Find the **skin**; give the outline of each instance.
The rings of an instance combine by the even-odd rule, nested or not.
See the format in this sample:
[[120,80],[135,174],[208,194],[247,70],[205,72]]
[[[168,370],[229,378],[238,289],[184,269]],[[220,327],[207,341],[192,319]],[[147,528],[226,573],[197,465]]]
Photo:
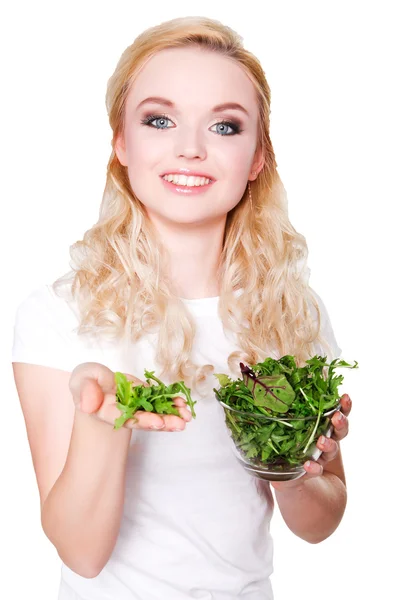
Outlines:
[[[248,182],[256,178],[264,163],[261,153],[256,149],[257,139],[258,111],[254,87],[242,68],[229,59],[218,54],[191,48],[161,50],[145,64],[129,92],[126,104],[124,130],[116,140],[115,151],[122,165],[127,166],[131,187],[144,206],[170,256],[172,278],[181,297],[198,298],[219,295],[216,271],[220,255],[227,214],[240,202]],[[171,172],[182,167],[210,174],[216,181],[207,192],[189,198],[166,189],[159,176],[167,171]],[[161,96],[174,102],[175,108],[152,103],[137,108],[141,101],[152,96]],[[240,103],[250,114],[231,109],[216,113],[212,111],[214,106],[228,102]],[[235,135],[230,126],[224,126],[220,134],[217,125],[223,120],[239,119],[243,132]],[[147,126],[140,123],[150,113],[167,115],[168,121],[160,123],[160,118]]]
[[[170,258],[171,279],[175,282],[177,294],[185,298],[200,298],[219,295],[216,273],[220,255],[227,214],[240,202],[249,181],[254,181],[265,163],[257,144],[258,108],[254,86],[240,66],[219,54],[192,48],[175,48],[160,51],[144,65],[128,94],[123,128],[115,143],[115,152],[121,164],[127,167],[132,190],[140,200],[166,247]],[[335,431],[323,446],[321,437],[317,444],[323,452],[318,461],[305,464],[306,475],[295,481],[269,483],[274,489],[283,518],[295,534],[312,543],[318,542],[330,535],[342,518],[346,502],[346,483],[339,443],[348,433],[348,416],[351,409],[349,396],[342,396],[342,412],[336,412],[332,419]],[[167,171],[172,172],[182,167],[209,173],[216,181],[207,192],[189,198],[166,189],[159,176]],[[215,105],[233,101],[242,105],[249,114],[232,109],[217,113],[212,110]],[[157,103],[138,106],[144,99],[153,96],[166,98],[175,103],[173,107]],[[217,127],[221,120],[239,120],[242,132],[236,135],[229,125]],[[140,122],[149,114],[160,116],[147,126]]]

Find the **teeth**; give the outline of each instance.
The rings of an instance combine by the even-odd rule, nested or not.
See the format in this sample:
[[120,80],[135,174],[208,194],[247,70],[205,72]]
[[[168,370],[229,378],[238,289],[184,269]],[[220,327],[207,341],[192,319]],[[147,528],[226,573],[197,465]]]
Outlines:
[[181,185],[185,185],[190,187],[197,186],[207,185],[211,180],[203,177],[200,177],[180,175],[169,174],[163,176],[163,180],[164,179],[175,184]]

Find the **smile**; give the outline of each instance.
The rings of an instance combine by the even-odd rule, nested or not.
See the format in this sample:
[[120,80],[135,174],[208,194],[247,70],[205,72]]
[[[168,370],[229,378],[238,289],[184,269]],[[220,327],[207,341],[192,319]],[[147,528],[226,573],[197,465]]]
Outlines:
[[161,177],[164,184],[168,189],[177,193],[190,195],[199,193],[203,193],[209,189],[213,185],[214,181],[203,177],[190,176],[169,174]]
[[193,187],[194,186],[200,186],[209,184],[211,180],[204,177],[194,176],[188,176],[180,174],[179,175],[175,174],[166,174],[162,178],[172,183]]

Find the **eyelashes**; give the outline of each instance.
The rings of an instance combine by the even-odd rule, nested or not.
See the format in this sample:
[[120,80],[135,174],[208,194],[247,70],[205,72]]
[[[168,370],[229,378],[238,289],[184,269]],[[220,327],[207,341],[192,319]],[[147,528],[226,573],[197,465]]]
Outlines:
[[[233,120],[228,120],[224,119],[214,124],[213,127],[216,125],[231,128],[232,132],[228,133],[224,133],[220,132],[218,134],[223,136],[228,136],[240,134],[243,130],[239,121]],[[173,121],[165,114],[149,114],[140,121],[142,125],[148,126],[158,130],[169,129],[170,127],[163,126],[159,127],[153,125],[153,121],[160,120],[169,121]]]

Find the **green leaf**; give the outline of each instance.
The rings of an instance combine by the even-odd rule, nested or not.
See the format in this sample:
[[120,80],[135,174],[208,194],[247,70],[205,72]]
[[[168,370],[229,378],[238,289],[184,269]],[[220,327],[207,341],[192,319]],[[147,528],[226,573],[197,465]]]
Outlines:
[[122,372],[115,372],[115,380],[117,387],[117,392],[116,394],[122,404],[128,404],[130,398],[131,392],[131,383]]
[[245,374],[245,383],[252,393],[254,399],[255,405],[264,407],[276,412],[283,413],[287,412],[295,397],[295,393],[284,375],[260,376],[252,378]]
[[218,380],[221,386],[225,386],[231,383],[231,379],[227,375],[223,374],[214,374],[214,375]]
[[148,412],[152,412],[153,410],[153,405],[148,401],[144,398],[141,398],[140,400],[140,404],[138,405],[142,406],[143,409]]

